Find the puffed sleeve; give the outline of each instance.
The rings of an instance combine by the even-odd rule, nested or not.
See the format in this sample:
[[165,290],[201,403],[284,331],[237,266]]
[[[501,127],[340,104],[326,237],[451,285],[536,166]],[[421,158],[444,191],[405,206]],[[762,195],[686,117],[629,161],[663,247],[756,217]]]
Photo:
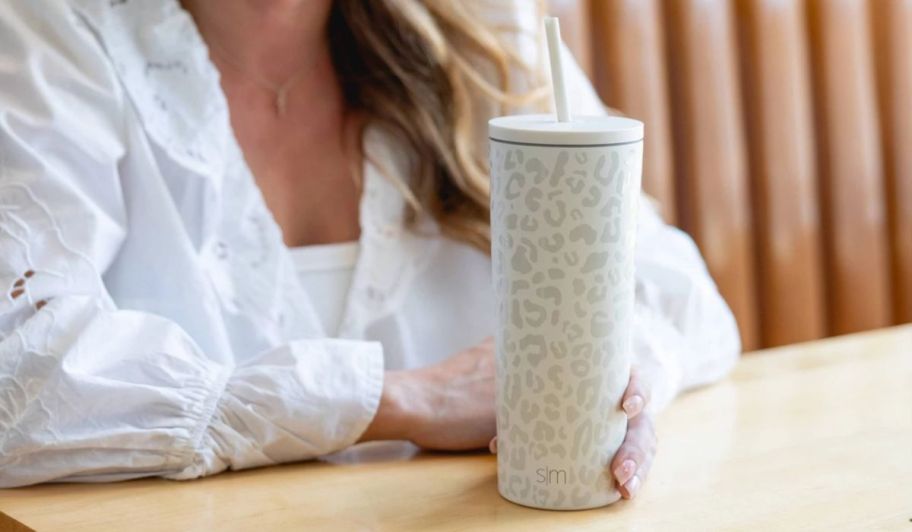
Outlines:
[[[727,375],[738,360],[741,348],[738,329],[732,313],[717,289],[693,240],[685,233],[663,222],[649,197],[643,194],[640,201],[636,259],[636,302],[634,322],[633,345],[636,367],[652,384],[651,409],[658,410],[664,408],[682,391],[713,382]],[[575,113],[594,115],[606,114],[606,108],[599,98],[592,85],[567,48],[563,47],[564,61],[570,98]],[[646,123],[646,135],[650,127]]]
[[119,309],[106,290],[103,277],[128,235],[129,219],[121,187],[126,186],[119,167],[128,155],[124,122],[129,109],[119,85],[100,48],[87,29],[78,25],[64,2],[0,1],[0,488],[54,480],[81,481],[114,480],[157,475],[187,479],[220,471],[309,458],[341,449],[357,440],[376,412],[383,381],[383,358],[380,344],[345,340],[301,340],[245,357],[243,366],[235,366],[233,353],[205,351],[179,324],[154,314]]

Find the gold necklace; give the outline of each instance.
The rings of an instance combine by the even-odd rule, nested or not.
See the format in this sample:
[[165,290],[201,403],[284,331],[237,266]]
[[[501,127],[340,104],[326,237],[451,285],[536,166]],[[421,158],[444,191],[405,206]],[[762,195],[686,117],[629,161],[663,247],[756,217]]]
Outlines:
[[212,42],[213,47],[219,54],[223,61],[258,85],[274,94],[275,111],[278,117],[284,116],[287,108],[287,98],[289,90],[298,82],[309,69],[308,67],[303,67],[293,74],[282,83],[276,83],[261,75],[248,71],[241,65],[233,60],[227,50],[215,41]]

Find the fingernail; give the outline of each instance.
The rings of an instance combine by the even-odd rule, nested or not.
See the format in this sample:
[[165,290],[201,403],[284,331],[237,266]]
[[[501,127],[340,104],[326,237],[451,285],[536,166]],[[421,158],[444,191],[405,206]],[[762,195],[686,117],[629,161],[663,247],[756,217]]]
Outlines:
[[636,463],[632,460],[628,459],[623,461],[621,465],[614,472],[615,477],[619,485],[623,485],[629,481],[636,471]]
[[629,481],[624,484],[624,486],[628,493],[631,498],[635,496],[639,489],[641,484],[640,480],[638,476],[633,476]]
[[489,444],[489,449],[492,454],[496,454],[497,452],[497,442],[496,438],[493,438]]
[[622,406],[625,411],[629,417],[633,417],[637,415],[642,411],[644,404],[643,398],[639,395],[634,395],[629,397],[623,402]]

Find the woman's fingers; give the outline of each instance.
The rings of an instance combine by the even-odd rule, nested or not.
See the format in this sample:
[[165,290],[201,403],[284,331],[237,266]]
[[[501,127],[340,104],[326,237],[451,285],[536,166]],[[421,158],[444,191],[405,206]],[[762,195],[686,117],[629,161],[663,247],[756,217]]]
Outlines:
[[[629,499],[636,496],[651,468],[656,451],[657,442],[652,415],[644,412],[651,397],[651,391],[647,379],[642,379],[634,368],[631,372],[629,383],[622,399],[622,406],[628,417],[628,425],[625,440],[613,459],[610,466],[617,483],[617,488],[623,498]],[[489,442],[489,450],[496,455],[497,449],[497,436]]]
[[639,373],[634,367],[630,375],[629,383],[622,400],[622,407],[630,419],[635,418],[645,409],[649,402],[651,393],[647,380],[640,378]]
[[624,498],[632,498],[638,492],[650,469],[655,455],[657,441],[651,415],[641,415],[629,420],[627,433],[624,442],[612,461],[611,469],[617,481],[619,490]]

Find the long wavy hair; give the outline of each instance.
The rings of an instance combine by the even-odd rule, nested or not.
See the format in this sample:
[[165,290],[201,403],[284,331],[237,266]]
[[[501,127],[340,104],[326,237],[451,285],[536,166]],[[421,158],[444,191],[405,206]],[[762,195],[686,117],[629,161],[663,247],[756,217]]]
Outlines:
[[[381,126],[404,140],[417,158],[408,182],[398,182],[409,204],[408,219],[413,222],[422,211],[434,217],[443,234],[490,254],[489,199],[490,192],[486,152],[486,119],[522,106],[544,106],[549,93],[539,66],[522,61],[516,49],[506,43],[515,40],[518,27],[495,26],[477,13],[499,9],[496,2],[481,0],[334,0],[328,27],[332,57],[348,107],[366,116],[368,124]],[[542,2],[529,2],[542,13]],[[526,76],[524,83],[517,83],[517,75]],[[522,94],[515,88],[524,85]]]

